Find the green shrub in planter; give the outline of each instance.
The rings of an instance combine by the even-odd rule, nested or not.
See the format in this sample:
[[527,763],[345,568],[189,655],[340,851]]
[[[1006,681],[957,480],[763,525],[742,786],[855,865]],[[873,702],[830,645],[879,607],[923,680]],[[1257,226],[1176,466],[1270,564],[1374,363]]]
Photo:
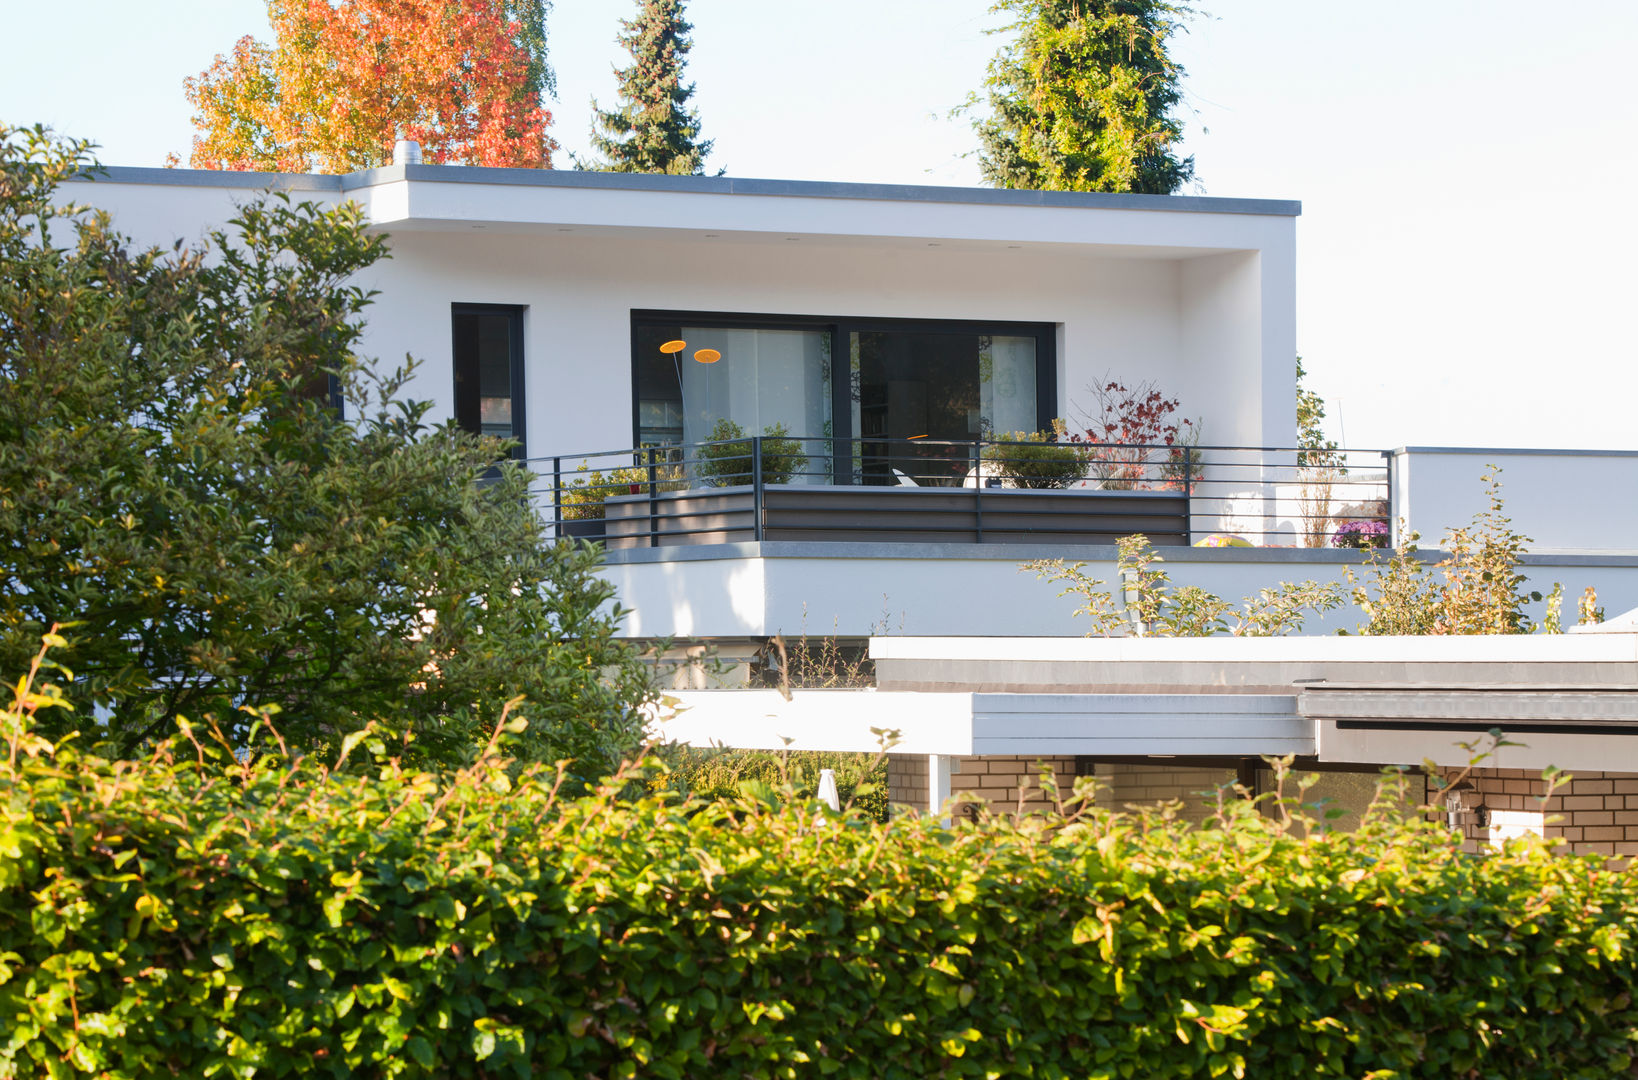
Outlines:
[[982,451],[983,459],[994,463],[996,470],[1011,480],[1018,488],[1035,489],[1063,489],[1083,479],[1085,474],[1085,461],[1082,451],[1076,446],[1056,443],[1057,434],[1051,430],[1033,433],[1015,432],[999,436],[999,444],[986,445]]
[[609,497],[636,493],[646,489],[648,478],[646,469],[633,467],[607,471],[593,470],[577,477],[562,489],[559,499],[562,519],[568,521],[599,520],[605,517],[604,502]]
[[[624,495],[646,493],[651,480],[649,467],[634,466],[604,471],[597,470],[586,471],[562,488],[559,498],[561,516],[564,521],[602,520],[605,516],[604,504],[607,498]],[[687,485],[682,478],[680,465],[660,464],[655,467],[654,479],[658,491],[679,490]]]
[[[751,483],[753,447],[743,428],[732,420],[723,417],[717,421],[707,436],[708,445],[701,446],[695,474],[709,486],[724,487]],[[800,440],[788,437],[789,431],[783,423],[763,428],[761,473],[763,485],[787,484],[808,465],[808,457]]]

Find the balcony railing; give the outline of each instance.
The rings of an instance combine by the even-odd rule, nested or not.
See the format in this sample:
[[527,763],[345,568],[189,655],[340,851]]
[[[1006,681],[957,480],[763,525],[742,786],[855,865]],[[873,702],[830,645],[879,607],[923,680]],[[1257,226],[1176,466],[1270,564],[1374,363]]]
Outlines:
[[759,436],[724,441],[560,455],[528,460],[541,481],[535,493],[556,534],[603,542],[613,549],[778,540],[909,543],[1105,544],[1141,532],[1158,546],[1199,544],[1299,547],[1344,546],[1348,537],[1386,544],[1391,498],[1388,454],[1381,451],[1307,451],[1300,448],[1067,443],[959,442],[913,439]]

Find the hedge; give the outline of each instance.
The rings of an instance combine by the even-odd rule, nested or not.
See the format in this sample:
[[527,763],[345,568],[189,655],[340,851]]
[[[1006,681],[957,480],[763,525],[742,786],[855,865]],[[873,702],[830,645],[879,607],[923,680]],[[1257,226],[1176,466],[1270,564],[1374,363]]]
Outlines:
[[586,798],[561,798],[550,772],[517,770],[495,752],[454,776],[405,771],[369,736],[339,768],[260,747],[227,751],[198,729],[139,763],[115,763],[26,734],[12,713],[0,753],[0,1075],[132,1077],[873,1077],[1629,1077],[1634,1031],[1633,877],[1521,845],[1484,860],[1465,856],[1437,825],[1370,821],[1352,837],[1285,827],[1235,800],[1199,829],[1165,816],[1093,811],[942,827],[929,819],[834,816],[812,803],[681,803],[618,777]]

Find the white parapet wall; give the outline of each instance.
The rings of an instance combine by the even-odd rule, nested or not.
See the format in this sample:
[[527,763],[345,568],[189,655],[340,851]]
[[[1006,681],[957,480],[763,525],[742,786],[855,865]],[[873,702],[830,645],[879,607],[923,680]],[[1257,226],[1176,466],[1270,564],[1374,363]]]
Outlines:
[[[1061,588],[1020,569],[1026,561],[1052,555],[1086,563],[1086,573],[1105,582],[1116,581],[1115,550],[1108,546],[766,542],[610,552],[600,574],[615,586],[619,602],[630,611],[623,632],[633,638],[757,638],[771,635],[858,638],[872,635],[1081,636],[1090,629],[1086,620],[1072,616],[1081,601],[1057,595]],[[1359,571],[1365,552],[1321,549],[1164,548],[1162,552],[1174,586],[1197,585],[1235,602],[1283,582],[1319,581],[1343,584],[1346,569]],[[1611,615],[1638,606],[1638,554],[1544,554],[1525,557],[1526,588],[1548,594],[1555,583],[1563,585],[1567,620],[1575,621],[1575,600],[1588,585],[1596,588],[1603,608]],[[1328,635],[1357,627],[1365,617],[1351,604],[1308,621],[1303,634]],[[1543,603],[1528,607],[1533,620],[1544,617]]]
[[1638,451],[1406,447],[1392,452],[1393,514],[1421,534],[1423,547],[1435,547],[1450,528],[1467,524],[1489,505],[1482,475],[1498,466],[1505,512],[1516,531],[1531,538],[1529,549],[1538,553],[1638,553]]

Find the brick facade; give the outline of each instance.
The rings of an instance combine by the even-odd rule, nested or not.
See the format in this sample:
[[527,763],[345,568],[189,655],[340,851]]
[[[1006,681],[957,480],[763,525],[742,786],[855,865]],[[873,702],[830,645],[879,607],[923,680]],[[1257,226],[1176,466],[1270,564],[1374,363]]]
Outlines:
[[[1043,794],[1040,783],[1041,766],[1050,766],[1064,798],[1072,793],[1076,774],[1075,756],[1046,756],[991,755],[955,758],[950,790],[956,799],[955,814],[966,814],[971,801],[960,798],[964,794],[974,795],[985,801],[992,811],[1012,813],[1019,809],[1021,791],[1023,795],[1022,809],[1026,813],[1051,809],[1055,804]],[[928,758],[923,755],[890,755],[888,759],[889,801],[925,813],[929,797]]]
[[1175,800],[1183,803],[1179,816],[1185,821],[1202,822],[1211,814],[1210,793],[1221,785],[1234,783],[1237,775],[1234,769],[1206,768],[1159,762],[1155,764],[1121,764],[1099,763],[1094,767],[1094,775],[1100,779],[1097,806],[1120,810],[1129,805],[1154,805]]
[[925,812],[928,805],[929,759],[924,755],[888,754],[888,794],[890,803]]
[[[1557,785],[1551,798],[1542,803],[1547,784],[1538,770],[1508,769],[1479,770],[1468,776],[1487,809],[1542,814],[1542,836],[1555,842],[1556,849],[1577,854],[1597,854],[1624,858],[1638,855],[1638,774],[1578,772],[1568,781]],[[1467,849],[1477,851],[1489,846],[1492,830],[1469,824],[1463,827]]]
[[[1619,867],[1638,854],[1638,773],[1581,773],[1560,784],[1543,805],[1546,783],[1539,771],[1519,769],[1477,769],[1467,775],[1484,807],[1510,813],[1540,832],[1564,853],[1609,855]],[[1154,764],[1096,763],[1090,767],[1100,782],[1096,804],[1113,809],[1178,801],[1182,820],[1200,822],[1211,816],[1210,792],[1237,779],[1235,769],[1194,767],[1157,760]],[[959,758],[950,781],[958,815],[969,812],[962,793],[980,795],[995,813],[1017,811],[1021,789],[1025,793],[1021,808],[1027,813],[1053,808],[1039,786],[1040,766],[1049,764],[1065,797],[1073,790],[1078,765],[1074,757],[985,756]],[[921,813],[926,813],[929,789],[927,756],[892,754],[888,761],[889,800]],[[1492,829],[1462,825],[1466,850],[1480,852],[1491,847]],[[1420,804],[1422,791],[1418,786],[1408,807]]]

